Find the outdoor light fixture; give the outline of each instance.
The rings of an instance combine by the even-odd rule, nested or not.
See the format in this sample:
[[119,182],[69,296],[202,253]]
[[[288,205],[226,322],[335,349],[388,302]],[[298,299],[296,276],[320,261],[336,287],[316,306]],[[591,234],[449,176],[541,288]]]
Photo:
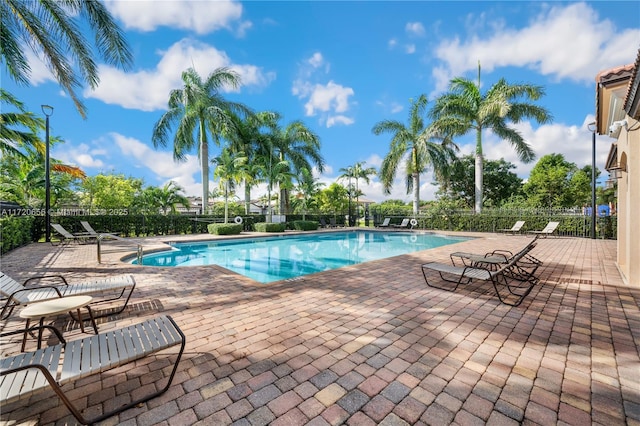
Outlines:
[[41,105],[42,111],[46,117],[46,130],[45,163],[45,230],[46,242],[50,242],[51,238],[50,227],[50,147],[49,118],[53,113],[53,107],[48,105]]
[[596,133],[597,127],[595,122],[593,122],[588,124],[588,128],[592,133],[592,195],[591,222],[591,238],[594,239],[596,238],[596,177]]

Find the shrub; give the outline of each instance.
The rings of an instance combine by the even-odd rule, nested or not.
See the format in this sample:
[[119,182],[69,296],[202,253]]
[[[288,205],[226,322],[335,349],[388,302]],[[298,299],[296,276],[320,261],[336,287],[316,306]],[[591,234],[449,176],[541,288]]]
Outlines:
[[292,229],[298,230],[302,231],[317,230],[319,226],[319,222],[317,221],[301,220],[296,220],[292,222],[291,223]]
[[233,235],[240,234],[243,228],[243,224],[227,223],[213,223],[208,225],[208,233],[216,235]]
[[259,232],[284,232],[286,228],[286,223],[271,223],[261,222],[259,223],[255,223],[254,226],[256,231]]
[[32,236],[32,231],[34,220],[34,216],[9,216],[0,219],[0,229],[2,229],[0,235],[1,253],[3,254],[13,249],[29,243],[33,241]]

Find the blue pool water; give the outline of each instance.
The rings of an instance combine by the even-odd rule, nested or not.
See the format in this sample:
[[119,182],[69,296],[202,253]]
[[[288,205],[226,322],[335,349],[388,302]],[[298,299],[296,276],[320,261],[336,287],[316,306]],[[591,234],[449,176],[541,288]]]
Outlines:
[[145,255],[142,260],[142,265],[171,267],[215,264],[263,283],[292,278],[345,266],[433,248],[467,240],[468,238],[445,236],[423,233],[364,231],[337,232],[294,235],[185,243],[174,243],[173,250]]

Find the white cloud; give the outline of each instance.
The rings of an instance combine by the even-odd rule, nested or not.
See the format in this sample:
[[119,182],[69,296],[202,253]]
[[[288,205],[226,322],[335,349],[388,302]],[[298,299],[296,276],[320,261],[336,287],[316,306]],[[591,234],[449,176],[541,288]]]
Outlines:
[[[184,162],[178,162],[174,161],[172,153],[168,151],[159,151],[152,149],[144,143],[134,138],[128,137],[114,132],[109,135],[122,154],[138,165],[134,166],[151,170],[156,176],[156,182],[145,182],[155,186],[162,185],[172,180],[181,186],[186,194],[200,196],[202,192],[202,186],[200,182],[196,182],[196,178],[200,178],[200,162],[196,155],[187,154]],[[213,188],[213,182],[210,182],[210,188]]]
[[240,75],[243,86],[252,86],[263,87],[267,85],[275,78],[275,73],[265,72],[258,66],[234,64],[226,54],[207,44],[189,39],[183,39],[170,46],[168,50],[158,53],[162,56],[155,69],[143,70],[133,73],[127,73],[112,67],[104,65],[99,66],[100,84],[95,90],[86,89],[84,93],[86,97],[99,99],[109,104],[119,105],[126,108],[150,111],[166,108],[169,92],[173,89],[181,87],[181,73],[188,67],[192,66],[206,79],[205,70],[211,70],[221,67],[229,67]]
[[398,43],[397,39],[393,38],[388,41],[388,47],[391,49],[393,49]]
[[405,53],[410,54],[411,54],[415,53],[416,49],[416,48],[415,44],[409,44],[405,46]]
[[627,63],[635,57],[640,36],[640,29],[636,28],[618,32],[610,20],[601,20],[595,11],[586,3],[573,3],[566,6],[562,5],[546,7],[540,15],[534,18],[528,26],[520,29],[491,25],[487,36],[474,34],[464,41],[457,38],[442,41],[435,51],[435,56],[443,61],[443,66],[433,68],[433,75],[437,83],[436,92],[444,91],[451,78],[475,69],[479,60],[485,70],[490,71],[498,67],[514,66],[532,68],[544,75],[581,82],[592,82],[596,74],[603,69]]
[[69,145],[63,145],[55,148],[55,157],[65,163],[71,165],[76,165],[82,169],[92,168],[96,168],[100,169],[105,167],[105,164],[103,160],[96,157],[108,155],[104,149],[91,149],[89,145],[85,144],[81,144],[76,147]]
[[405,31],[411,36],[424,36],[425,34],[425,29],[421,22],[408,22],[405,27]]
[[350,108],[349,98],[354,95],[354,89],[336,83],[332,80],[325,84],[312,82],[330,71],[330,65],[320,52],[315,52],[312,56],[300,64],[298,71],[298,77],[292,82],[292,94],[300,99],[307,99],[304,107],[306,116],[313,116],[320,115],[320,122],[329,127],[340,124],[349,125],[354,123],[354,119],[345,114]]
[[[162,26],[195,31],[199,34],[206,34],[222,28],[230,29],[233,22],[239,20],[242,15],[242,5],[238,2],[226,0],[208,0],[190,1],[168,0],[137,0],[133,1],[107,0],[106,5],[110,12],[123,23],[125,28],[149,32]],[[238,31],[242,34],[248,27],[246,22],[241,22]]]
[[327,112],[334,111],[339,113],[346,112],[349,108],[349,96],[355,95],[353,89],[337,84],[330,80],[326,85],[316,84],[313,88],[308,101],[305,105],[305,111],[307,116],[313,116],[319,111]]
[[37,86],[42,83],[45,83],[49,81],[56,81],[53,75],[42,60],[34,53],[32,49],[24,45],[23,48],[30,70],[29,81],[30,85]]
[[323,56],[320,52],[316,52],[311,56],[313,57],[309,58],[307,62],[313,66],[315,68],[317,68],[321,66],[324,62]]
[[331,116],[327,119],[327,123],[326,124],[327,128],[331,127],[337,124],[349,125],[354,123],[354,119],[351,118],[343,115],[334,115],[336,116]]

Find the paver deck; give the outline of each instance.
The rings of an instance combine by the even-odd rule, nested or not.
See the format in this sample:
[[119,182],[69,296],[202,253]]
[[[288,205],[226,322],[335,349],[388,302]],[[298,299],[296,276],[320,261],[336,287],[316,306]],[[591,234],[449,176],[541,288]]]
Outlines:
[[[99,320],[100,330],[117,328],[163,313],[171,315],[187,335],[187,347],[173,385],[166,394],[102,423],[130,425],[341,425],[447,425],[518,425],[640,425],[640,288],[625,286],[615,266],[616,241],[569,238],[541,239],[532,254],[544,262],[539,271],[542,280],[518,308],[500,304],[491,285],[473,283],[451,292],[427,287],[419,265],[432,261],[448,262],[451,251],[483,252],[497,248],[519,249],[528,241],[528,237],[485,234],[480,238],[439,248],[319,273],[296,280],[263,285],[215,266],[177,268],[139,267],[120,262],[116,253],[104,256],[102,265],[96,262],[95,245],[71,245],[60,247],[37,243],[13,251],[2,257],[1,270],[19,280],[41,273],[61,273],[73,280],[116,273],[133,273],[138,284],[128,308],[121,314]],[[142,387],[153,385],[169,368],[149,358],[65,386],[75,403],[95,410],[127,400]],[[47,392],[1,407],[0,422],[7,425],[75,424],[75,420],[52,392]],[[82,337],[77,325],[62,317],[55,320],[68,340]],[[2,339],[2,356],[19,352],[19,337]],[[16,313],[1,325],[1,332],[17,328],[23,324]]]

